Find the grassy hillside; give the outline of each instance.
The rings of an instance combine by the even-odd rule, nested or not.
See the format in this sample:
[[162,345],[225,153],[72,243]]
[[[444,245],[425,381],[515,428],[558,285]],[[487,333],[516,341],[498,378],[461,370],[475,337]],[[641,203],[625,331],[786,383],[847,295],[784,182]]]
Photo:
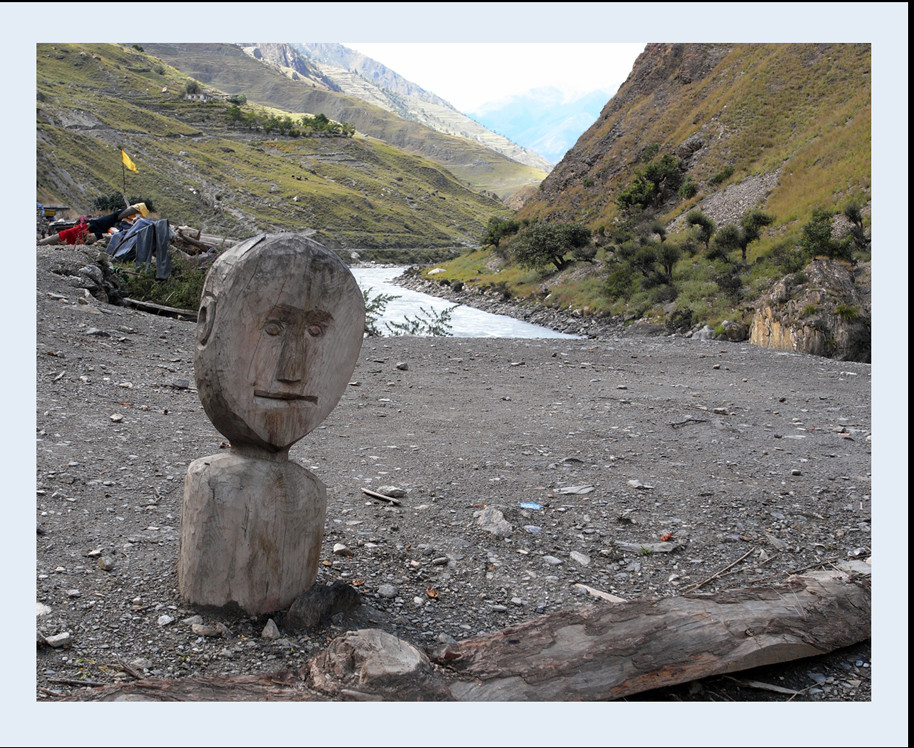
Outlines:
[[[228,125],[224,100],[186,101],[182,97],[187,76],[134,46],[105,44],[37,45],[37,200],[71,205],[79,212],[89,212],[96,197],[121,191],[123,176],[120,153],[122,146],[137,165],[138,173],[126,172],[127,194],[150,198],[163,218],[240,238],[259,231],[310,230],[328,245],[356,247],[442,247],[475,244],[490,216],[508,213],[502,204],[468,188],[435,161],[410,155],[387,143],[365,137],[282,137]],[[300,117],[301,108],[287,112]]]
[[867,44],[741,44],[737,45],[653,45],[639,58],[629,79],[569,155],[544,182],[540,194],[525,206],[520,216],[546,218],[571,215],[593,228],[611,223],[620,214],[615,198],[643,164],[646,148],[658,153],[687,154],[685,175],[693,180],[699,192],[690,200],[667,205],[664,218],[674,219],[709,195],[753,175],[782,171],[779,180],[761,207],[776,214],[778,226],[790,233],[818,207],[835,210],[851,199],[863,204],[869,201],[871,120],[870,49]]
[[428,158],[442,165],[474,190],[487,190],[504,198],[523,185],[539,183],[545,176],[545,171],[516,162],[471,140],[444,134],[416,122],[406,120],[382,108],[373,106],[358,98],[311,85],[302,80],[296,81],[245,54],[241,48],[231,44],[156,44],[143,45],[145,49],[200,82],[231,94],[244,94],[249,101],[291,112],[324,114],[333,120],[350,123],[360,132],[374,137],[409,153]]
[[[777,279],[800,270],[817,251],[803,244],[804,228],[820,210],[840,218],[850,202],[860,207],[868,232],[871,195],[871,115],[870,46],[864,44],[650,44],[636,62],[629,77],[592,126],[515,214],[518,222],[580,223],[594,233],[590,257],[566,255],[568,266],[560,270],[547,263],[535,270],[517,263],[518,240],[512,236],[446,265],[448,272],[435,278],[499,287],[514,295],[590,312],[642,317],[684,329],[701,322],[716,326],[726,319],[747,323],[759,296]],[[696,208],[712,219],[718,235],[725,226],[736,227],[753,210],[763,211],[771,220],[748,246],[745,264],[738,253],[716,257],[682,218]],[[653,198],[625,205],[625,196],[637,196],[648,175],[661,171],[664,164],[672,164],[672,189],[658,188]],[[852,260],[868,262],[870,250],[856,248]]]

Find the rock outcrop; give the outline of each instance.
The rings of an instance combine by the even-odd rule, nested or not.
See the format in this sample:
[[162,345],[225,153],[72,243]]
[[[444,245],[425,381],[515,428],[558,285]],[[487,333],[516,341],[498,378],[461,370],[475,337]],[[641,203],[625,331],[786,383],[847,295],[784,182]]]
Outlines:
[[749,333],[750,343],[764,347],[805,353],[837,359],[869,363],[871,358],[870,327],[871,304],[869,295],[864,288],[855,283],[855,277],[867,268],[853,268],[839,261],[817,259],[812,261],[802,272],[787,276],[777,283],[759,304],[752,321]]

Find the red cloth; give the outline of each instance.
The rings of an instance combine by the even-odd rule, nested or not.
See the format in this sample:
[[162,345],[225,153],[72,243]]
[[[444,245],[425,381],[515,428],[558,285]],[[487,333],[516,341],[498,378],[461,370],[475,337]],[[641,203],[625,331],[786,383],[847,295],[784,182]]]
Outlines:
[[89,232],[86,224],[81,223],[71,228],[62,230],[58,234],[59,239],[65,243],[72,245],[84,243],[85,238]]

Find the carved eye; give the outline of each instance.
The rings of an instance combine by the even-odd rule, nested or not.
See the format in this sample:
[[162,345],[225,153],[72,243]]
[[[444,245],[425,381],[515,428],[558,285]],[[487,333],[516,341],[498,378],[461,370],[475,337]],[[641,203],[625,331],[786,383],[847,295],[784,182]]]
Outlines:
[[264,332],[271,336],[276,336],[281,334],[283,328],[281,323],[277,321],[273,320],[269,320],[264,326]]
[[313,324],[308,326],[307,333],[312,337],[319,337],[324,334],[324,329],[322,325],[318,324]]

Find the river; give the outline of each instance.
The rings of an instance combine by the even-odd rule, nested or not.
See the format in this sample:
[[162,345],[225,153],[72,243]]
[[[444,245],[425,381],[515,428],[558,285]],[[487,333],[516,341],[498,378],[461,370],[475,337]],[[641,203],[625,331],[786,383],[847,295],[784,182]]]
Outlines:
[[[423,308],[437,313],[454,306],[453,302],[395,285],[392,281],[404,272],[405,267],[354,267],[350,269],[363,292],[370,289],[370,297],[381,293],[398,297],[389,302],[383,314],[379,317],[377,327],[387,334],[385,322],[403,322],[406,317],[416,319]],[[531,338],[558,338],[575,339],[579,337],[556,331],[509,317],[490,313],[460,304],[453,310],[451,318],[451,334],[456,337]]]

